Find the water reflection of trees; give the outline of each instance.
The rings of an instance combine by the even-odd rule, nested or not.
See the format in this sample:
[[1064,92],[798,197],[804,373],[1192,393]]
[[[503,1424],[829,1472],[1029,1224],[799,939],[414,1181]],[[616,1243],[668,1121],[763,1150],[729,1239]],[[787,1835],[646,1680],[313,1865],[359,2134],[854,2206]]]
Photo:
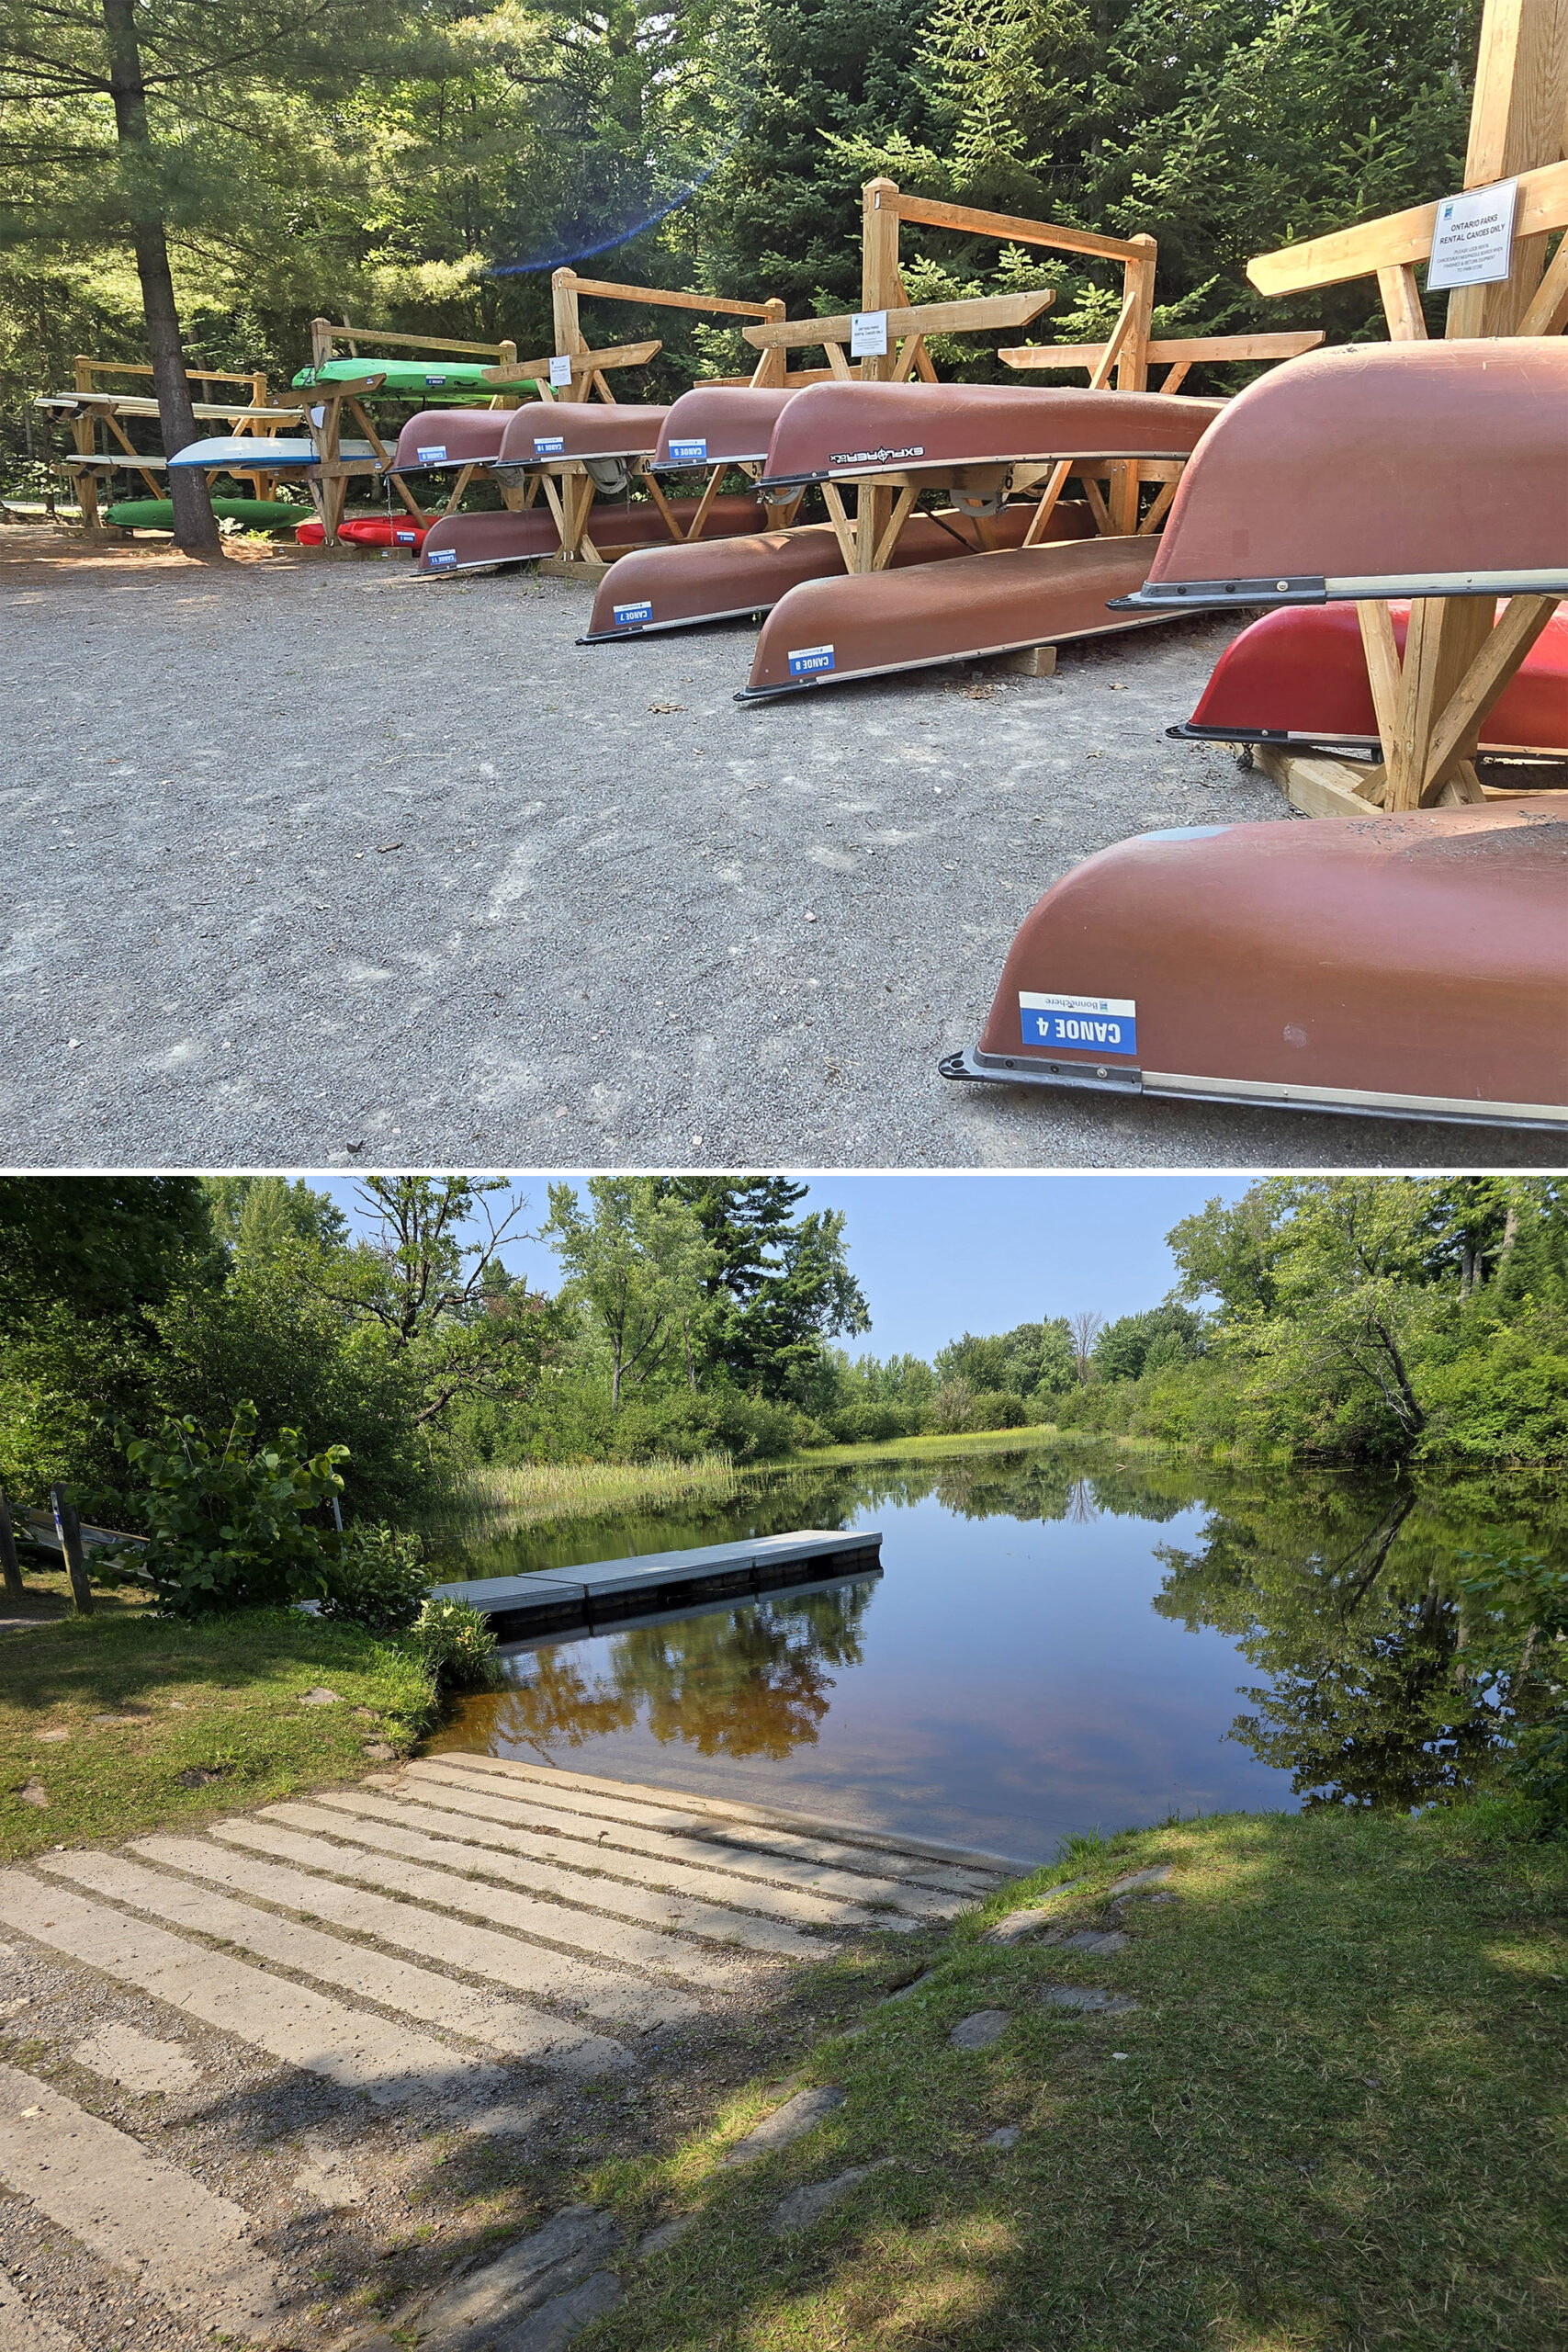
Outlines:
[[1414,1807],[1474,1783],[1493,1749],[1495,1716],[1467,1694],[1455,1671],[1462,1633],[1456,1589],[1460,1554],[1520,1542],[1562,1547],[1562,1503],[1532,1482],[1455,1481],[1426,1489],[1315,1476],[1292,1471],[1209,1482],[1211,1516],[1198,1549],[1160,1548],[1168,1577],[1156,1610],[1192,1629],[1204,1624],[1224,1633],[1271,1681],[1246,1691],[1256,1712],[1237,1716],[1232,1731],[1265,1762],[1291,1771],[1293,1788],[1311,1804]]
[[833,1688],[832,1669],[854,1667],[863,1659],[863,1623],[874,1587],[858,1581],[824,1592],[776,1596],[654,1626],[630,1629],[611,1641],[607,1671],[586,1670],[573,1645],[544,1646],[514,1662],[526,1679],[498,1700],[493,1728],[503,1743],[543,1752],[632,1727],[641,1714],[660,1744],[682,1742],[705,1756],[785,1758],[796,1747],[814,1744]]

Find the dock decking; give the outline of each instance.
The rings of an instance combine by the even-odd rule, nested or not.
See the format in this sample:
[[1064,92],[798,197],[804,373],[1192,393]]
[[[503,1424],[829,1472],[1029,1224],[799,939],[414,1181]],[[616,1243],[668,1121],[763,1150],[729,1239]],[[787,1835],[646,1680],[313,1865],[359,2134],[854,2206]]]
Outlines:
[[804,1531],[715,1545],[502,1578],[449,1582],[435,1588],[442,1596],[467,1601],[488,1615],[498,1636],[506,1641],[577,1628],[592,1633],[608,1625],[716,1601],[753,1597],[771,1590],[881,1571],[879,1532]]

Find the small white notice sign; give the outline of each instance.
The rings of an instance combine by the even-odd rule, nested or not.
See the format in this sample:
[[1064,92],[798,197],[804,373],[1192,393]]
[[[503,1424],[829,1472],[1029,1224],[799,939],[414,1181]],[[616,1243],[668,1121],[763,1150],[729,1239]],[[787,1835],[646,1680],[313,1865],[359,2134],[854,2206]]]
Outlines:
[[1427,283],[1429,291],[1505,281],[1509,277],[1517,182],[1511,178],[1438,202]]
[[887,328],[887,311],[882,311],[865,313],[852,314],[851,357],[886,356],[888,347]]
[[571,380],[571,358],[570,355],[556,355],[549,359],[548,379],[552,387],[570,387]]

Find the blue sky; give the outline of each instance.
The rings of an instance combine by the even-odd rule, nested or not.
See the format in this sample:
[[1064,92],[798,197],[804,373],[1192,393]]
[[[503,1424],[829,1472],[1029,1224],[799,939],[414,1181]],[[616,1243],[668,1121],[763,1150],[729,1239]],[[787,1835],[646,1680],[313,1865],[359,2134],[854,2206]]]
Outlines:
[[[1110,1318],[1159,1303],[1175,1278],[1165,1236],[1177,1221],[1215,1196],[1239,1198],[1248,1180],[1233,1176],[835,1175],[809,1179],[805,1208],[844,1210],[850,1261],[873,1310],[873,1331],[849,1345],[884,1356],[908,1351],[926,1358],[965,1329],[980,1333],[1005,1330],[1022,1321],[1092,1308]],[[522,1239],[502,1250],[509,1270],[547,1289],[557,1286],[558,1263],[547,1245]],[[547,1174],[517,1180],[529,1206],[522,1224],[536,1227],[547,1216]],[[315,1180],[362,1228],[352,1179]],[[557,1180],[582,1185],[584,1179],[562,1170]]]

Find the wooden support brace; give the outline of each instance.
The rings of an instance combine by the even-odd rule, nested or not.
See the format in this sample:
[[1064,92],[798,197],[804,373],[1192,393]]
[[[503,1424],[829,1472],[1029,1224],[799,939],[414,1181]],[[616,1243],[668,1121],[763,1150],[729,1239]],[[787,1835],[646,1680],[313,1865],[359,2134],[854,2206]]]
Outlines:
[[70,1584],[73,1616],[85,1617],[94,1613],[94,1600],[85,1564],[77,1511],[62,1487],[53,1486],[51,1489],[51,1503]]
[[693,517],[686,535],[687,542],[696,542],[705,526],[726,468],[721,464],[714,467],[701,496],[696,513]]
[[1043,542],[1046,529],[1072,470],[1072,460],[1060,460],[1053,467],[1028,527],[1022,544],[1025,548]]
[[859,569],[856,559],[857,524],[849,516],[840,487],[831,481],[825,481],[821,486],[825,504],[838,541],[847,571],[853,573]]
[[907,485],[899,492],[887,522],[877,541],[871,569],[876,571],[884,571],[887,567],[900,533],[919,494],[919,485],[911,483]]

